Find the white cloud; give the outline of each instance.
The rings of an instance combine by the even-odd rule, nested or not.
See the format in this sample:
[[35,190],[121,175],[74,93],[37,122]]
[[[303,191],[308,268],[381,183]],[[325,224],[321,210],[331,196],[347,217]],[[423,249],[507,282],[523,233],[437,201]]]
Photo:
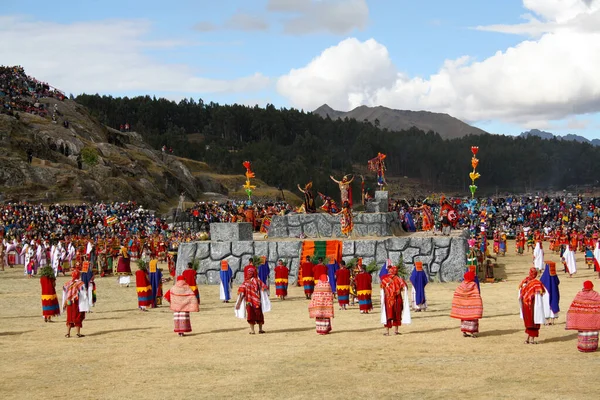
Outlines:
[[151,24],[144,20],[110,20],[65,24],[28,20],[17,17],[0,17],[0,58],[5,65],[23,65],[27,73],[51,84],[69,93],[120,92],[154,93],[158,92],[201,93],[228,93],[260,90],[268,86],[270,79],[258,73],[250,76],[229,80],[210,79],[198,76],[197,72],[185,65],[163,63],[145,55],[147,49],[161,49],[195,44],[174,40],[151,41],[145,38],[151,30]]
[[600,112],[600,75],[597,71],[600,60],[600,29],[577,29],[567,26],[575,19],[583,20],[587,17],[594,16],[600,6],[600,1],[564,0],[579,5],[577,9],[587,14],[576,14],[570,9],[560,8],[560,1],[530,0],[525,2],[529,9],[547,18],[552,17],[555,24],[561,25],[561,29],[542,34],[537,40],[524,41],[481,61],[466,57],[446,61],[436,74],[424,78],[406,76],[393,65],[385,46],[372,39],[364,42],[353,39],[347,39],[325,50],[305,67],[294,69],[277,81],[278,91],[297,107],[313,109],[325,103],[336,109],[348,110],[360,105],[383,105],[391,108],[434,111],[446,113],[468,121],[500,120],[506,122],[525,124],[535,121],[554,120],[575,115]]
[[356,29],[363,30],[368,23],[369,11],[366,0],[269,0],[267,7],[268,11],[288,14],[291,16],[283,20],[284,32],[288,34],[300,35],[304,34],[325,32],[337,34],[347,34]]

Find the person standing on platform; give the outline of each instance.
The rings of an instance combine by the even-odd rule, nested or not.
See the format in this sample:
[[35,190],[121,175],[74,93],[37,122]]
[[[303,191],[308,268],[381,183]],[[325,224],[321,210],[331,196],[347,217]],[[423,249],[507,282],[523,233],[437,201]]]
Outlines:
[[356,284],[356,291],[357,297],[359,304],[360,314],[367,314],[373,309],[371,297],[372,297],[372,279],[371,274],[367,273],[361,265],[361,272],[357,274],[355,278]]
[[283,264],[283,260],[279,259],[277,265],[274,269],[275,277],[276,292],[276,296],[282,300],[284,300],[287,295],[288,284],[289,272],[288,268]]
[[308,307],[309,309],[309,318],[315,318],[316,326],[316,333],[323,335],[328,334],[332,329],[331,324],[331,320],[334,316],[333,295],[330,284],[328,282],[328,278],[326,274],[322,274],[316,284],[314,292],[312,296]]
[[313,270],[314,264],[310,261],[310,256],[306,256],[306,261],[301,263],[300,268],[301,268],[302,276],[304,291],[306,299],[310,299],[311,296],[314,290],[314,279]]
[[220,299],[224,303],[228,303],[231,297],[230,295],[230,291],[232,287],[233,281],[233,274],[231,269],[227,260],[221,260],[220,279]]
[[181,337],[187,333],[192,331],[190,313],[191,312],[199,312],[199,302],[195,293],[186,282],[185,278],[182,275],[177,277],[177,280],[175,284],[170,290],[166,292],[164,297],[170,304],[170,308],[174,313],[174,332],[178,334]]
[[341,268],[335,272],[336,282],[336,287],[338,302],[340,309],[346,310],[349,303],[350,289],[350,271],[347,267],[345,261],[341,260]]
[[76,334],[78,338],[84,337],[80,331],[87,311],[89,311],[90,303],[89,305],[88,293],[83,282],[79,279],[80,273],[77,269],[73,270],[71,275],[72,279],[67,282],[63,287],[62,310],[66,311],[67,321],[66,319],[67,331],[66,338],[70,337],[71,330],[74,326],[76,329]]
[[45,322],[53,322],[51,317],[60,315],[60,309],[56,293],[56,278],[51,267],[46,266],[40,270],[41,297],[42,303],[42,312]]
[[464,337],[470,337],[477,338],[479,331],[479,321],[482,317],[483,311],[483,305],[479,290],[475,282],[476,275],[474,271],[469,271],[464,274],[464,280],[456,289],[453,296],[451,312],[449,317],[461,320],[461,331]]
[[575,297],[567,313],[566,322],[566,330],[578,330],[578,342],[577,347],[580,352],[595,352],[598,347],[598,339],[600,328],[600,294],[593,290],[594,285],[590,280],[583,282],[583,288]]
[[[380,285],[381,289],[381,321],[386,329],[385,336],[389,336],[389,329],[393,326],[395,335],[400,335],[398,330],[402,323],[403,319],[410,324],[410,312],[407,300],[407,285],[405,281],[397,275],[398,271],[397,267],[390,264],[388,267],[388,274],[384,275],[381,279]],[[406,316],[403,317],[406,312]]]
[[535,267],[530,268],[529,275],[519,284],[519,297],[521,308],[521,315],[525,326],[525,330],[527,337],[524,344],[537,344],[537,339],[539,336],[540,325],[545,322],[545,317],[543,311],[543,305],[542,296],[545,292],[545,288],[537,278],[537,271]]
[[[254,268],[249,270],[250,278],[245,281],[238,289],[238,298],[235,305],[236,315],[241,318],[245,317],[250,327],[250,334],[255,334],[255,324],[259,327],[259,334],[264,334],[263,326],[264,324],[264,312],[270,311],[270,303],[265,292],[268,288],[264,284],[257,276],[257,272]],[[241,307],[243,302],[246,307]]]
[[149,278],[147,269],[144,264],[140,264],[135,274],[136,278],[136,289],[138,300],[138,308],[142,311],[148,311],[147,307],[152,306],[153,302],[152,291],[152,287]]
[[412,272],[410,277],[410,281],[412,285],[411,293],[412,295],[412,303],[413,309],[417,312],[424,311],[427,309],[427,305],[425,293],[425,287],[428,283],[428,278],[426,274],[423,269],[423,263],[419,261],[415,261],[415,267]]
[[183,276],[186,282],[194,293],[199,304],[200,302],[200,298],[199,291],[197,285],[197,272],[192,263],[188,261],[187,269],[183,272],[181,276]]

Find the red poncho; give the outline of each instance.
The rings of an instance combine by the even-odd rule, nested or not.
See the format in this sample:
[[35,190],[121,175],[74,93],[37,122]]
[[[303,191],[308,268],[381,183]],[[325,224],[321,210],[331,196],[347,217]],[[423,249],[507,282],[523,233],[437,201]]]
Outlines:
[[577,294],[570,307],[567,313],[566,320],[566,330],[591,331],[600,331],[600,294],[592,290],[582,290]]

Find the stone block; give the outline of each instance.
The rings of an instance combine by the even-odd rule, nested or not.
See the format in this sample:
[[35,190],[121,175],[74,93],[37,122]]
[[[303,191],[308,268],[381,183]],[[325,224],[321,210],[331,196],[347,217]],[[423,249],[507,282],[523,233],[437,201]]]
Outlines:
[[289,286],[296,285],[297,283],[299,266],[300,264],[299,258],[294,258],[289,261],[288,266],[289,270],[288,283]]
[[383,227],[379,224],[373,224],[371,225],[367,225],[367,231],[368,236],[382,236],[382,231],[381,227]]
[[376,241],[372,240],[356,240],[355,243],[355,255],[358,257],[374,257],[375,253],[375,249]]
[[301,242],[295,241],[297,242],[277,242],[277,252],[279,258],[291,258],[300,256],[301,246]]
[[[269,242],[260,242],[258,241],[254,243],[254,247],[255,251],[254,250],[254,255],[259,257],[263,256],[267,256],[267,258],[269,254],[268,251],[268,246]],[[242,260],[243,263],[247,260]]]
[[[300,237],[303,231],[302,232],[302,227],[298,226],[289,226],[287,236],[284,237],[297,238]],[[269,228],[269,235],[271,238],[270,230]],[[283,237],[284,236],[277,236],[279,237]]]
[[386,260],[388,257],[388,253],[385,246],[385,242],[383,241],[377,241],[376,248],[375,258],[378,265],[382,265]]
[[204,274],[209,270],[220,270],[220,260],[217,260],[205,259],[200,261],[199,268],[197,272],[200,274]]
[[349,240],[342,242],[342,255],[345,256],[350,256],[354,254],[355,242],[350,240]]
[[286,216],[282,216],[281,218],[286,218],[288,226],[300,226],[302,223],[304,219],[304,214],[291,214]]
[[254,243],[253,241],[238,241],[232,243],[232,248],[231,253],[235,256],[251,255],[254,251],[253,247]]
[[395,265],[399,264],[398,263],[398,262],[402,256],[402,253],[399,251],[388,251],[387,254],[388,254],[388,258],[391,259],[392,263]]
[[279,256],[278,255],[277,246],[277,242],[269,242],[269,247],[268,245],[269,251],[267,257],[267,259],[272,266],[276,265],[276,262]]
[[446,261],[442,264],[440,272],[440,281],[443,282],[459,281],[462,279],[466,266],[466,248],[467,244],[465,239],[461,238],[452,238],[450,248],[450,252]]
[[317,221],[317,228],[321,237],[331,237],[333,236],[333,232],[332,225],[329,221],[328,219],[323,216],[322,218],[318,218]]
[[375,201],[383,201],[387,203],[389,200],[389,192],[387,191],[375,191],[374,196]]
[[442,248],[446,247],[450,247],[451,240],[452,238],[451,237],[443,236],[436,236],[434,239],[435,248],[436,247]]
[[404,250],[408,247],[410,240],[409,238],[388,238],[390,239],[386,239],[386,246],[388,251],[402,251]]
[[364,224],[358,224],[360,225],[355,225],[353,231],[352,235],[356,237],[366,237],[368,234],[368,226]]
[[197,249],[196,253],[195,258],[201,260],[209,257],[210,255],[210,243],[212,242],[204,241],[199,241],[201,242],[196,242],[197,244]]
[[251,223],[210,223],[210,233],[211,241],[238,241],[243,240],[249,241],[253,240],[253,231]]
[[230,256],[226,258],[233,273],[240,270],[241,268],[241,259],[240,257]]
[[410,268],[412,268],[413,260],[420,252],[420,249],[418,248],[413,247],[409,247],[402,252],[402,255],[404,264],[408,266],[410,263]]
[[435,262],[441,265],[447,258],[449,254],[450,248],[448,247],[443,247],[439,248],[435,248],[434,251],[434,262]]
[[303,230],[303,233],[308,237],[312,238],[316,238],[320,236],[318,229],[317,224],[314,220],[307,223],[302,226]]
[[368,201],[365,206],[365,209],[366,213],[379,213],[383,211],[381,206],[379,202],[373,201]]
[[432,252],[433,242],[432,238],[428,237],[414,237],[410,239],[410,246],[413,247],[418,247],[420,250],[420,254],[424,255],[428,255]]
[[274,238],[281,238],[289,236],[288,225],[289,220],[287,216],[282,216],[276,215],[272,217],[270,226],[268,232],[269,237]]
[[210,252],[210,256],[212,260],[221,260],[230,255],[231,255],[231,242],[219,242],[211,241]]
[[181,243],[179,246],[176,266],[176,270],[178,275],[182,273],[187,267],[187,263],[192,261],[195,258],[197,249],[197,242],[192,242],[190,243]]

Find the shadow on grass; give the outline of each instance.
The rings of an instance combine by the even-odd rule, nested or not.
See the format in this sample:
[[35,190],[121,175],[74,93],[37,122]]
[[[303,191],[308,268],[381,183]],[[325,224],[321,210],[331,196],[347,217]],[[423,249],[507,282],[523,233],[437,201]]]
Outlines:
[[383,329],[382,327],[369,327],[371,328],[366,328],[350,330],[334,330],[330,332],[330,334],[347,333],[355,333],[368,332],[375,331]]
[[312,327],[295,328],[287,329],[269,330],[265,329],[266,333],[272,333],[270,334],[277,333],[284,333],[303,332],[311,331],[315,330],[315,326],[310,326]]
[[154,329],[158,329],[155,327],[146,327],[142,328],[127,328],[111,330],[103,331],[99,331],[91,333],[85,335],[89,337],[105,335],[105,334],[116,333],[135,331],[144,331]]
[[4,332],[0,332],[0,336],[13,336],[20,335],[28,333],[33,332],[33,330],[30,330],[26,331],[20,331]]
[[[431,329],[427,330],[416,330],[418,331],[407,332],[407,334],[413,334],[432,333],[442,332],[454,330],[460,331],[460,327],[458,326],[456,327],[436,328]],[[402,327],[399,328],[402,329]]]
[[500,336],[509,335],[520,332],[524,331],[524,329],[504,329],[506,330],[501,330],[483,331],[479,333],[479,337],[487,337]]
[[566,342],[569,341],[573,341],[577,339],[578,334],[576,331],[565,336],[551,338],[541,341],[541,343]]

